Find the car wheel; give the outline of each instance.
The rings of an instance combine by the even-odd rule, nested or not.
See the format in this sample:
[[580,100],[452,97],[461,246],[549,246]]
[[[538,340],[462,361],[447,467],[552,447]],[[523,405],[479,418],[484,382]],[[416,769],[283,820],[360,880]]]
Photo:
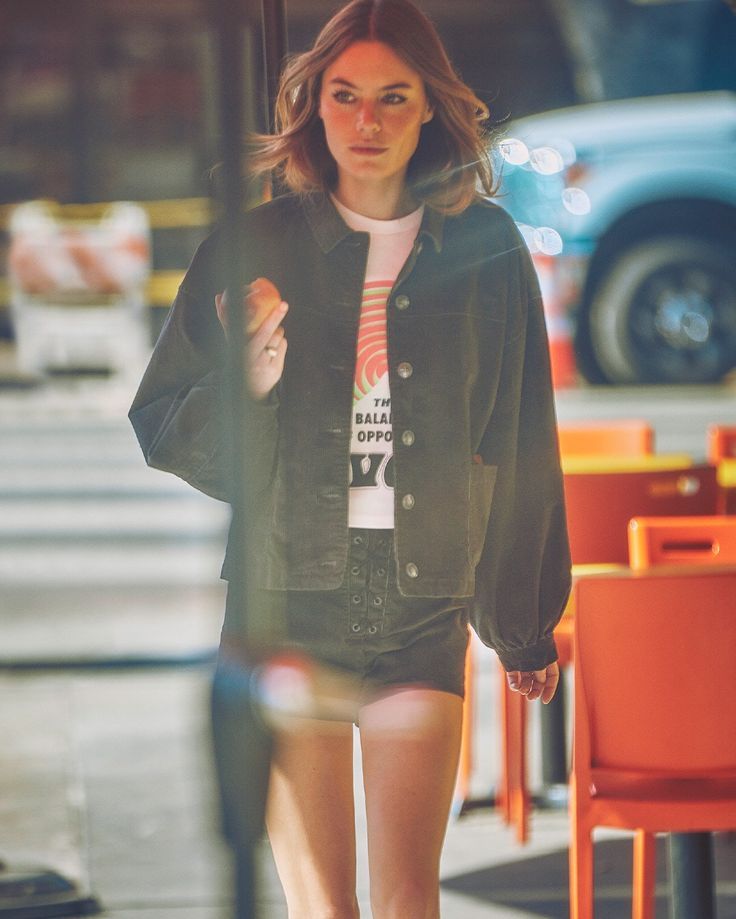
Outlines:
[[681,235],[648,240],[630,248],[618,256],[598,287],[589,309],[590,342],[597,363],[608,381],[614,383],[696,383],[717,381],[736,364],[736,257],[725,246],[700,238]]

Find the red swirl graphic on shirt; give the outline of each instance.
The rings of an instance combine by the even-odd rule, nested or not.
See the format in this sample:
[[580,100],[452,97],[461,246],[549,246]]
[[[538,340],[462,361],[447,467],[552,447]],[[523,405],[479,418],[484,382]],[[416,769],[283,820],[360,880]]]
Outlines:
[[386,313],[386,304],[392,285],[391,281],[374,281],[366,284],[363,293],[357,343],[357,357],[354,390],[354,401],[358,401],[372,390],[379,380],[388,370],[387,354]]

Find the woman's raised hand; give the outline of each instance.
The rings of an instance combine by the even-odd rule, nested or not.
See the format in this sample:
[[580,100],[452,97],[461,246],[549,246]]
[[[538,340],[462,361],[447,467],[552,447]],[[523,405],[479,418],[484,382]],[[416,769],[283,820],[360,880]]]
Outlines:
[[[249,393],[256,402],[265,399],[282,376],[287,345],[282,322],[288,308],[271,282],[266,279],[257,279],[248,289],[243,301],[245,312],[243,325],[246,342],[244,354]],[[218,317],[227,336],[229,330],[227,297],[225,292],[215,295],[215,305]]]

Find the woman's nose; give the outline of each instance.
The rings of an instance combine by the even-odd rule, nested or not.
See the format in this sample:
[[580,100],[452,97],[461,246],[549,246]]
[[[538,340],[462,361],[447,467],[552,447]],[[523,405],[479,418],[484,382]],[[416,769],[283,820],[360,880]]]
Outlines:
[[377,116],[375,109],[372,103],[363,103],[360,107],[358,114],[357,126],[360,131],[368,133],[376,133],[381,130],[380,122]]

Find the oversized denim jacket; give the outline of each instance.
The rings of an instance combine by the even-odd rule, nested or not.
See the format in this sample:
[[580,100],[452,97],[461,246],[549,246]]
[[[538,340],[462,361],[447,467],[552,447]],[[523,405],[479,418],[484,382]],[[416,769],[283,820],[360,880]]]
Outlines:
[[[394,457],[396,574],[400,591],[407,596],[467,598],[473,624],[482,641],[495,649],[506,669],[540,669],[556,658],[552,631],[563,610],[570,588],[570,564],[545,325],[537,280],[525,245],[507,212],[490,203],[478,203],[457,217],[444,217],[428,206],[415,245],[393,288],[386,309]],[[328,196],[283,196],[244,215],[245,278],[270,277],[291,307],[284,321],[288,347],[282,380],[268,401],[250,406],[249,458],[259,480],[261,549],[253,572],[260,586],[276,589],[331,589],[342,583],[348,553],[348,476],[356,342],[369,237],[346,227]],[[129,413],[148,464],[177,474],[210,496],[230,500],[230,440],[221,419],[227,346],[214,309],[214,297],[224,286],[221,237],[217,230],[200,245],[178,293]],[[223,578],[233,571],[230,551],[223,567]]]

